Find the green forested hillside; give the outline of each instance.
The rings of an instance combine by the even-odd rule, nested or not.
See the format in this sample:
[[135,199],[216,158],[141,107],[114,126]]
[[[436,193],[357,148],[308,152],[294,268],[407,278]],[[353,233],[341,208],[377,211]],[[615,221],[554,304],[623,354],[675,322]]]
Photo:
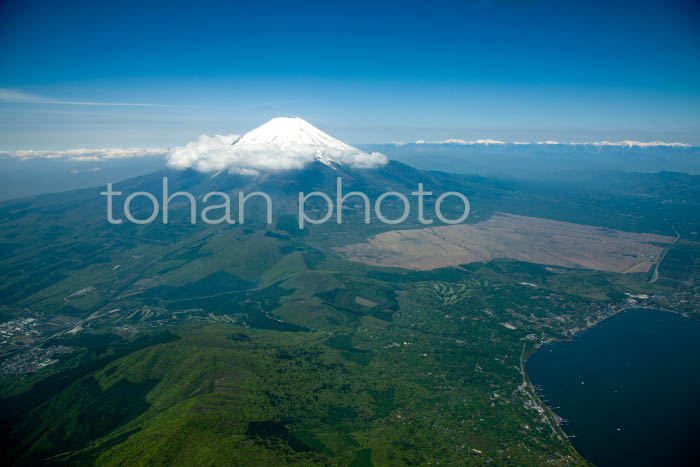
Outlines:
[[[620,310],[633,297],[648,296],[649,304],[691,308],[696,282],[695,242],[684,239],[672,246],[654,284],[645,273],[619,274],[524,263],[505,259],[426,271],[380,268],[341,259],[334,248],[391,228],[386,225],[364,224],[355,208],[348,211],[343,225],[333,223],[299,231],[288,189],[333,189],[334,173],[324,171],[262,179],[252,188],[276,190],[282,198],[271,225],[264,225],[255,209],[246,225],[189,225],[182,205],[173,211],[172,224],[107,226],[93,189],[6,203],[0,207],[3,254],[0,258],[0,318],[23,332],[3,345],[0,408],[4,463],[20,465],[363,465],[500,465],[585,464],[524,376],[523,362],[536,347],[549,340],[567,338]],[[659,194],[663,199],[600,191],[563,194],[551,187],[418,171],[395,163],[390,168],[353,175],[355,188],[411,190],[420,175],[445,190],[457,189],[470,195],[474,223],[498,210],[638,231],[691,235],[698,223],[687,215],[695,206],[670,193]],[[186,171],[172,174],[172,186],[199,192],[241,182],[239,176],[208,177]],[[121,190],[156,189],[157,174],[123,182]],[[401,228],[418,228],[415,217]]]

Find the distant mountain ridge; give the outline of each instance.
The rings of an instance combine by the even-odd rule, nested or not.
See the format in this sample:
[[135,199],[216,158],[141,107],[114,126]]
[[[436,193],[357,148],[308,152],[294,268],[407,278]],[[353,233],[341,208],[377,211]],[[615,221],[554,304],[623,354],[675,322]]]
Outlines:
[[519,146],[546,145],[582,146],[601,147],[653,148],[657,147],[680,148],[690,148],[697,147],[692,145],[681,142],[666,142],[657,140],[648,142],[631,140],[613,141],[606,140],[602,141],[576,142],[562,142],[554,140],[548,140],[533,142],[527,142],[515,141],[509,142],[486,138],[474,140],[468,140],[453,138],[431,142],[423,140],[418,140],[414,142],[392,142],[392,144],[399,146],[414,144],[418,144],[439,145],[450,144],[466,146],[479,145],[515,145]]
[[700,175],[700,148],[679,143],[641,143],[630,141],[615,143],[606,142],[590,143],[558,143],[553,141],[536,143],[508,143],[492,140],[479,140],[472,142],[457,140],[447,140],[439,143],[422,142],[403,144],[390,143],[382,144],[358,145],[363,150],[380,152],[392,159],[401,161],[421,169],[477,174],[487,176],[541,179],[568,179],[572,173],[607,170],[630,172],[656,172],[669,171]]

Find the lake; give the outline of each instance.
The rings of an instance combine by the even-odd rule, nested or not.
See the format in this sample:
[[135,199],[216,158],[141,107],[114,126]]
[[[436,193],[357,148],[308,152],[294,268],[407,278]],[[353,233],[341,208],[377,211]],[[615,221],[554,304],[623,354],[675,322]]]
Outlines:
[[676,314],[653,310],[637,309],[620,313],[580,334],[572,341],[551,343],[541,347],[527,362],[526,369],[539,394],[554,411],[566,420],[563,427],[578,451],[588,460],[599,466],[681,466],[700,465],[700,330],[700,322]]

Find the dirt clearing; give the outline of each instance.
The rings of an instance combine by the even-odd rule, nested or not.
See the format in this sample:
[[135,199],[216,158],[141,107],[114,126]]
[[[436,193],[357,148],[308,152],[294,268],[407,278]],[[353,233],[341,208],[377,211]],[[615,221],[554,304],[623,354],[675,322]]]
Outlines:
[[421,270],[425,270],[496,259],[510,259],[541,264],[624,273],[648,271],[664,251],[664,245],[672,243],[673,237],[642,233],[633,233],[540,218],[528,217],[504,213],[494,213],[492,218],[477,224],[465,224],[410,230],[399,230],[387,232],[372,237],[365,242],[336,249],[346,259],[374,265]]

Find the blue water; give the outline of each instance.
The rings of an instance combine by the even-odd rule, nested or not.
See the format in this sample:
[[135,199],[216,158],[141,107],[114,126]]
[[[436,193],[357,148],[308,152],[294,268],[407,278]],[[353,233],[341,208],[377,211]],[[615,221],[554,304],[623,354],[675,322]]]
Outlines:
[[564,429],[579,452],[588,460],[600,466],[700,466],[700,322],[674,314],[652,310],[631,310],[619,314],[578,335],[573,341],[552,343],[541,347],[527,362],[527,371],[533,383],[540,388],[539,394],[555,412],[567,420]]

